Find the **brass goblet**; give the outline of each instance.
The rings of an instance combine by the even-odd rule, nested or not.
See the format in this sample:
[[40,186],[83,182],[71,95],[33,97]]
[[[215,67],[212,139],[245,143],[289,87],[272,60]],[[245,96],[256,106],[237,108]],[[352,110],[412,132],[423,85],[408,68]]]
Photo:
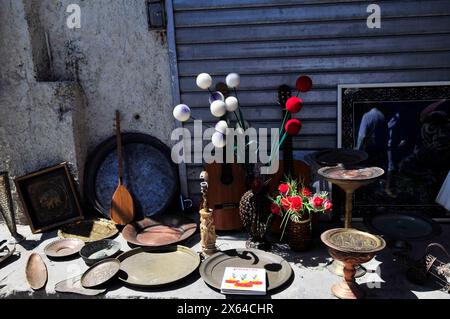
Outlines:
[[360,299],[364,297],[364,293],[355,281],[356,267],[371,260],[377,252],[385,248],[386,243],[381,237],[353,229],[343,228],[332,229],[322,233],[321,238],[322,242],[326,245],[331,256],[344,264],[344,280],[339,283],[334,285],[331,289],[333,294],[340,299]]
[[[318,174],[328,181],[340,187],[346,193],[345,212],[345,228],[352,228],[353,194],[356,190],[375,181],[384,174],[384,170],[380,168],[376,167],[353,169],[347,169],[341,164],[333,167],[324,167],[318,170]],[[343,276],[343,264],[338,261],[334,260],[328,269],[337,275]],[[357,272],[356,277],[363,276],[366,272],[363,267],[357,267]]]

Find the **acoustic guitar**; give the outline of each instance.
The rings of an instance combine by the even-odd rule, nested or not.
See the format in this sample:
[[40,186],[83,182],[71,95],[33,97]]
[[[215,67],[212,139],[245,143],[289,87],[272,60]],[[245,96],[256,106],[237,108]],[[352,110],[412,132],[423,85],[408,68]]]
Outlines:
[[[230,231],[231,230],[241,230],[243,227],[239,214],[239,205],[241,198],[247,190],[246,183],[246,173],[242,166],[237,163],[226,163],[225,158],[226,150],[224,147],[224,163],[215,163],[207,164],[205,169],[208,174],[209,178],[208,198],[209,206],[213,211],[216,230]],[[228,89],[225,84],[219,83],[216,87],[226,98],[228,94]]]
[[[309,165],[302,161],[293,159],[293,147],[292,136],[287,136],[282,146],[283,154],[283,159],[279,163],[278,171],[273,175],[269,184],[269,188],[271,192],[277,191],[279,185],[284,181],[286,176],[290,176],[297,179],[303,183],[303,185],[309,185],[311,172]],[[286,109],[286,102],[292,95],[291,88],[287,85],[281,85],[278,90],[278,102],[282,109],[282,120],[288,111]],[[273,221],[272,228],[272,232],[277,234],[281,232],[280,230],[281,218],[277,216]]]

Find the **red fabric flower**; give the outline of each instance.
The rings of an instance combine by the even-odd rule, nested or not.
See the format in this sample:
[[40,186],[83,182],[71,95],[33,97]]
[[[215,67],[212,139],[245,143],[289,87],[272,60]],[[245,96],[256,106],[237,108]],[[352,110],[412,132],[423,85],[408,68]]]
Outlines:
[[282,194],[287,194],[287,193],[289,190],[289,185],[287,184],[280,184],[278,188],[279,192]]
[[312,200],[313,207],[316,208],[321,208],[324,203],[325,200],[322,198],[318,196],[315,196]]
[[324,205],[324,206],[325,211],[329,211],[332,209],[332,205],[333,206],[331,201],[329,200],[325,200]]
[[287,134],[292,136],[297,135],[300,131],[302,127],[300,120],[296,119],[290,119],[285,125],[285,130],[287,133]]
[[279,206],[275,203],[272,203],[271,206],[271,210],[272,214],[279,215],[280,215],[281,210]]
[[299,211],[302,209],[303,204],[302,200],[300,196],[296,196],[294,197],[290,197],[291,206],[291,210],[298,212]]
[[303,196],[308,197],[312,195],[312,193],[309,188],[305,187],[300,190],[300,194]]
[[303,106],[303,102],[300,98],[296,97],[292,97],[288,99],[286,103],[286,108],[289,112],[294,114],[299,112],[302,108]]
[[310,77],[306,76],[301,76],[297,79],[296,84],[296,86],[297,90],[303,93],[310,91],[312,87],[313,83]]
[[281,204],[284,210],[289,210],[291,206],[290,197],[286,197],[288,198],[282,198],[281,200]]

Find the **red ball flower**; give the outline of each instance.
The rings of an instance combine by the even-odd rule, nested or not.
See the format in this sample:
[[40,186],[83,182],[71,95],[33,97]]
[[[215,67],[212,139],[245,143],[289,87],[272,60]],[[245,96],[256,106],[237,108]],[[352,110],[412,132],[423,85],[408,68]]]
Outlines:
[[279,206],[275,203],[272,203],[271,206],[271,210],[272,214],[279,215],[280,215],[281,210]]
[[312,195],[312,193],[309,188],[305,187],[300,190],[300,194],[305,197],[308,197]]
[[314,208],[321,208],[324,203],[325,200],[322,198],[318,196],[317,196],[312,199],[312,204]]
[[332,209],[332,205],[333,206],[331,201],[329,200],[325,200],[324,205],[324,206],[325,211],[329,211]]
[[298,212],[299,211],[302,209],[303,204],[302,200],[300,196],[290,197],[291,206],[291,210]]
[[287,194],[287,193],[289,190],[289,185],[287,184],[280,184],[278,188],[279,192],[282,194]]
[[296,84],[296,86],[297,90],[303,93],[310,91],[312,87],[313,83],[310,77],[306,76],[301,76],[297,79]]
[[285,130],[287,133],[287,134],[292,136],[297,135],[300,131],[302,127],[300,120],[296,119],[290,119],[285,125]]
[[301,110],[303,106],[303,102],[300,98],[296,97],[292,97],[288,99],[286,103],[286,108],[289,112],[293,114],[297,113]]

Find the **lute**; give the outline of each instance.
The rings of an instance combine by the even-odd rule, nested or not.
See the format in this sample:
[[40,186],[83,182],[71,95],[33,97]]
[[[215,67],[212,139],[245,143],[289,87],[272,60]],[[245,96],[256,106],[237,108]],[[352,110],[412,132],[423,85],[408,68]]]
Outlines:
[[[209,178],[208,198],[209,206],[213,211],[215,225],[217,230],[225,230],[225,231],[242,229],[243,226],[239,214],[239,207],[240,199],[246,191],[246,171],[237,163],[226,163],[226,148],[223,148],[224,158],[223,163],[218,163],[214,162],[206,165],[205,169],[208,174]],[[216,87],[226,98],[228,94],[228,89],[225,84],[219,83]]]
[[[283,152],[283,158],[279,163],[278,171],[273,175],[269,184],[269,188],[271,192],[277,191],[279,185],[284,181],[286,176],[290,176],[301,181],[305,185],[309,185],[311,172],[309,165],[300,160],[294,160],[293,153],[293,145],[292,136],[288,135],[284,141],[282,148]],[[282,120],[284,119],[288,111],[286,109],[286,102],[292,95],[291,88],[286,84],[280,86],[278,90],[278,103],[282,109]],[[281,218],[278,217],[273,220],[272,232],[278,234],[280,231]],[[288,120],[292,117],[289,113],[287,120]]]

